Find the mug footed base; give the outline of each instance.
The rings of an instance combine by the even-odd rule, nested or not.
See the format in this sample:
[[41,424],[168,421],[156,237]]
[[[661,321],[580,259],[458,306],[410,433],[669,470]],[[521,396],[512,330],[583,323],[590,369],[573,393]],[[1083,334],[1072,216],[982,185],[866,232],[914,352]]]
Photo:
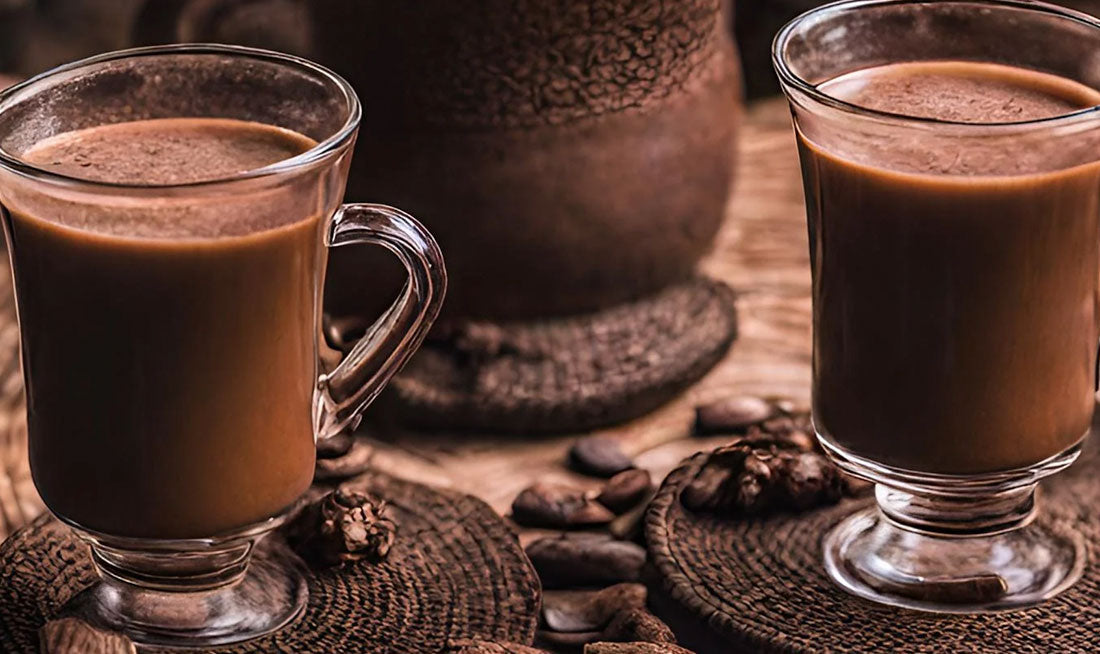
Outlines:
[[853,594],[883,604],[931,612],[965,614],[1006,611],[1036,605],[1064,591],[1082,576],[1087,557],[1084,537],[1064,520],[1037,520],[1037,482],[1070,466],[1080,453],[1080,441],[1063,452],[1031,466],[1001,472],[972,475],[944,475],[897,469],[872,462],[844,449],[819,432],[818,439],[832,460],[844,471],[875,482],[876,505],[847,517],[824,536],[823,547],[826,571],[837,584]]
[[983,536],[933,535],[909,530],[895,524],[876,506],[856,513],[843,520],[826,535],[823,545],[826,570],[833,580],[850,593],[883,604],[930,612],[964,614],[995,612],[1028,607],[1044,601],[1070,587],[1082,574],[1086,558],[1084,538],[1075,532],[1035,522],[1001,533]]
[[92,554],[101,580],[77,595],[62,608],[62,616],[78,617],[95,626],[125,634],[137,644],[176,648],[204,648],[241,642],[269,634],[287,626],[303,613],[308,597],[303,563],[281,542],[265,539],[257,543],[250,540],[242,544],[241,557],[228,576],[212,583],[185,584],[157,583],[151,578],[125,575],[129,570],[118,568],[119,551],[92,542]]

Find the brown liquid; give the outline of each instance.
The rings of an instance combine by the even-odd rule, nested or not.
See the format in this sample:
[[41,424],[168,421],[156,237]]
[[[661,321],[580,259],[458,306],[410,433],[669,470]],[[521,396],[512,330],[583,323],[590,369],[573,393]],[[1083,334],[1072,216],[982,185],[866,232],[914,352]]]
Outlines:
[[[1100,266],[1100,165],[1093,163],[1023,175],[1019,167],[1038,163],[1030,157],[1057,157],[1058,141],[1006,155],[995,146],[943,158],[910,156],[905,144],[891,143],[854,161],[837,155],[799,133],[807,195],[814,283],[814,397],[817,427],[839,445],[863,457],[900,468],[933,473],[968,474],[1023,467],[1056,455],[1075,444],[1088,430],[1094,406],[1094,368],[1098,331],[1097,289]],[[1100,103],[1100,93],[1058,77],[1000,66],[957,62],[894,65],[860,71],[823,84],[825,93],[881,110],[963,122],[1006,122],[1053,116]]]
[[[16,278],[27,386],[31,465],[36,486],[52,511],[89,529],[116,535],[162,538],[206,537],[272,517],[290,504],[310,485],[314,463],[311,410],[316,376],[317,282],[324,264],[321,210],[315,206],[297,206],[275,191],[233,195],[202,201],[169,199],[95,202],[86,198],[50,198],[31,189],[6,191],[5,201]],[[314,143],[304,136],[255,123],[208,119],[172,119],[121,124],[62,135],[36,145],[22,157],[35,164],[95,180],[134,183],[173,183],[210,179],[270,164],[305,151]]]

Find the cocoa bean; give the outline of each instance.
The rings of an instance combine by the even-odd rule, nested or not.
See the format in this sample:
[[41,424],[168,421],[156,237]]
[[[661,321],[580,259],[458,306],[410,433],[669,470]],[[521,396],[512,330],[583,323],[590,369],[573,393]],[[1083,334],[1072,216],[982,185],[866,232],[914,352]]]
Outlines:
[[569,451],[569,462],[572,468],[583,473],[601,477],[611,477],[634,466],[631,459],[623,452],[619,443],[616,439],[603,436],[589,436],[578,439]]
[[607,524],[614,518],[614,514],[607,508],[591,499],[582,490],[563,485],[539,482],[523,490],[514,500],[512,506],[512,517],[519,524],[532,527],[562,528],[579,527]]
[[646,557],[645,550],[637,544],[615,540],[608,534],[564,534],[560,536],[539,539],[528,545],[526,551],[541,579],[544,588],[561,588],[605,585],[638,580]]
[[372,447],[355,439],[348,452],[335,458],[317,458],[315,472],[315,480],[324,482],[339,481],[360,475],[369,469],[374,452]]
[[316,442],[317,456],[320,459],[332,459],[341,457],[349,452],[355,442],[354,435],[345,432],[326,438],[321,438]]
[[545,625],[549,630],[560,632],[590,632],[602,630],[618,612],[630,608],[638,608],[646,606],[647,591],[644,585],[635,583],[622,583],[597,591],[547,591],[543,598],[542,618]]
[[633,508],[612,520],[608,525],[608,530],[617,540],[638,541],[642,533],[642,528],[647,510],[651,501],[656,494],[656,489],[651,488],[643,499]]
[[627,608],[617,613],[601,633],[606,641],[625,642],[642,641],[654,643],[676,643],[676,639],[671,629],[663,622],[643,607]]
[[696,407],[695,433],[699,435],[743,433],[750,426],[761,423],[771,417],[775,411],[772,405],[760,398],[752,396],[734,396]]
[[610,479],[596,498],[596,500],[619,515],[637,505],[649,492],[652,488],[651,476],[646,470],[632,469],[619,473]]
[[784,397],[773,397],[764,398],[774,406],[777,412],[788,415],[803,414],[807,414],[810,410],[808,406],[803,402]]

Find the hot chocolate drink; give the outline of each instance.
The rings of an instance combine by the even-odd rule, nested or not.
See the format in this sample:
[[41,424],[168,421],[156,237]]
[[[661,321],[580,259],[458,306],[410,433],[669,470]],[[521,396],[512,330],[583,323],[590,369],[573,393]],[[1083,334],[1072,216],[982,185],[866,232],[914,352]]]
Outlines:
[[[9,180],[2,197],[17,281],[27,389],[31,465],[37,489],[54,512],[88,529],[118,536],[157,538],[207,537],[248,525],[283,511],[310,485],[314,463],[312,400],[317,380],[317,277],[325,267],[322,230],[327,212],[318,175],[303,174],[297,184],[272,187],[259,175],[250,186],[199,200],[126,188],[115,197],[47,194]],[[193,184],[263,167],[299,155],[315,143],[298,133],[256,123],[206,118],[150,120],[102,126],[55,136],[35,144],[20,157],[40,168],[95,181],[131,185]]]
[[[858,456],[899,468],[929,473],[974,474],[1025,467],[1061,453],[1079,441],[1089,427],[1094,405],[1094,357],[1098,338],[1100,250],[1100,143],[1082,143],[1096,158],[1075,161],[1061,145],[1022,140],[1010,148],[992,132],[988,151],[974,139],[953,151],[949,137],[933,148],[919,130],[850,147],[841,129],[832,143],[819,140],[802,124],[799,137],[809,211],[814,302],[815,426],[832,442]],[[1001,123],[1050,118],[1100,104],[1098,91],[1057,76],[1004,66],[965,62],[900,63],[862,70],[826,82],[819,87],[825,94],[865,108],[934,120],[967,123]]]

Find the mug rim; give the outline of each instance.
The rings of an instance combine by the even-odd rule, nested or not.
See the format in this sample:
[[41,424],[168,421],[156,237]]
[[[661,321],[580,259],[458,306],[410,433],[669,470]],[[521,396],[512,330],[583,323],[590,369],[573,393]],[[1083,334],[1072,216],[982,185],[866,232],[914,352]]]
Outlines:
[[222,55],[237,59],[261,60],[297,69],[332,83],[340,92],[347,106],[348,117],[336,132],[306,151],[262,167],[210,179],[180,183],[124,183],[94,180],[68,175],[40,167],[16,157],[0,146],[0,167],[31,179],[50,182],[72,188],[78,187],[121,190],[153,190],[158,191],[203,189],[237,182],[267,178],[300,170],[325,159],[330,155],[343,149],[353,138],[361,122],[362,110],[358,96],[348,81],[330,69],[307,59],[290,54],[250,47],[211,43],[148,46],[119,50],[92,56],[55,67],[12,86],[0,92],[0,114],[15,104],[36,94],[39,86],[61,75],[109,62],[153,56],[176,55]]
[[965,130],[987,130],[1056,127],[1075,124],[1100,116],[1100,104],[1053,116],[1017,121],[978,123],[914,116],[867,108],[829,95],[819,90],[818,86],[797,74],[788,63],[784,51],[797,29],[807,22],[832,14],[874,7],[913,5],[973,5],[994,8],[1020,10],[1034,14],[1054,15],[1060,19],[1078,23],[1100,32],[1100,19],[1080,11],[1038,0],[837,0],[802,13],[785,24],[777,33],[772,43],[772,63],[781,84],[789,97],[792,90],[802,94],[819,104],[847,113],[873,119],[925,127],[948,126]]

